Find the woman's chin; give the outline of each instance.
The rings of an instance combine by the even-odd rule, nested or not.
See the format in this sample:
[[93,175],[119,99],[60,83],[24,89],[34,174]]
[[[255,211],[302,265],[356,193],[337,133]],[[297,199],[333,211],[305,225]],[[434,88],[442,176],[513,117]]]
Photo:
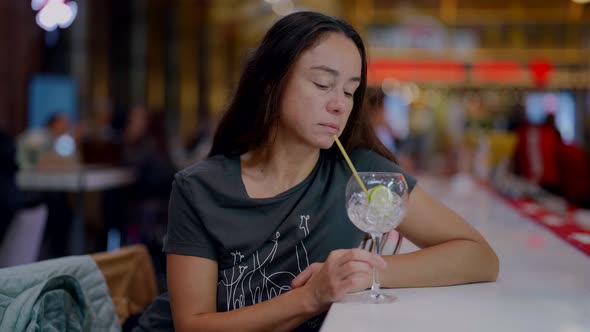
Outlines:
[[322,149],[328,149],[332,147],[335,143],[336,142],[332,139],[328,140],[324,140],[320,141],[315,145],[319,148]]
[[332,147],[334,143],[334,141],[333,137],[327,136],[316,137],[318,136],[314,137],[314,138],[307,140],[307,144],[311,147],[314,147],[320,149],[328,149]]

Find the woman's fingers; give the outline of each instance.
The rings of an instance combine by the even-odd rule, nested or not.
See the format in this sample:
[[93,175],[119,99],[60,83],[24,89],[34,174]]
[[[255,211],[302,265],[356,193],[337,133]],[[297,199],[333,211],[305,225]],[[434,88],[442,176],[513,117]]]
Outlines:
[[342,299],[346,294],[351,293],[362,291],[370,288],[372,280],[372,276],[371,271],[365,271],[367,270],[355,273],[349,275],[345,278],[340,280],[339,285],[335,288],[339,289],[334,293],[335,295],[333,301],[338,301]]
[[309,266],[302,272],[293,279],[291,283],[291,287],[292,289],[297,288],[303,286],[312,275],[312,271]]
[[321,268],[323,264],[321,263],[313,263],[298,275],[296,277],[292,282],[291,285],[292,288],[297,288],[302,286],[306,284],[308,280],[312,277],[314,273],[318,272]]
[[337,278],[342,280],[347,278],[354,274],[361,273],[370,273],[372,270],[372,266],[366,262],[362,261],[350,261],[340,266],[335,272]]
[[314,263],[306,269],[292,281],[292,288],[304,286],[309,287],[310,294],[314,297],[320,307],[324,307],[342,298],[345,294],[365,289],[370,286],[373,267],[379,269],[385,268],[387,264],[381,256],[359,249],[350,249],[346,250],[336,250],[330,253],[325,263]]
[[342,295],[346,294],[365,290],[370,287],[372,279],[371,273],[364,272],[362,273],[356,273],[342,280],[341,288],[345,291]]
[[384,269],[387,265],[386,261],[380,256],[361,249],[350,249],[348,250],[338,250],[334,251],[330,254],[328,258],[327,263],[332,259],[334,261],[330,262],[336,267],[339,267],[351,261],[358,261],[365,262],[371,266],[380,269]]
[[384,269],[387,265],[386,261],[380,256],[360,249],[351,249],[349,250],[337,250],[331,253],[323,267],[323,269],[328,276],[329,284],[326,288],[332,296],[334,301],[336,301],[347,293],[365,289],[370,286],[373,267],[380,269]]

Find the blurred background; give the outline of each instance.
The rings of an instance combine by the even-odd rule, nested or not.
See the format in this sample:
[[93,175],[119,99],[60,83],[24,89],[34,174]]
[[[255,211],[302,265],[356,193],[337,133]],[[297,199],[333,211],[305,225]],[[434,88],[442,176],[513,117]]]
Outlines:
[[0,224],[5,243],[21,212],[43,207],[37,218],[42,221],[24,231],[29,238],[35,226],[39,235],[28,243],[39,243],[34,259],[102,251],[140,242],[149,246],[158,274],[164,271],[160,250],[166,227],[167,202],[173,173],[206,157],[215,126],[234,90],[243,62],[275,20],[293,11],[312,10],[338,16],[350,22],[364,37],[369,57],[369,88],[366,106],[379,137],[397,156],[401,165],[413,174],[432,174],[452,178],[463,191],[480,182],[510,197],[532,197],[558,212],[590,206],[590,5],[581,0],[508,1],[464,0],[91,0],[0,0],[0,115],[2,180],[0,190]]

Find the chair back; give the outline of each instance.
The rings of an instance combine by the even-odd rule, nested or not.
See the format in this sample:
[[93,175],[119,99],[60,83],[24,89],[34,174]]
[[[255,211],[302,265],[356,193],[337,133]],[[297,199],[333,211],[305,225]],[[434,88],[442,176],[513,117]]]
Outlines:
[[142,244],[136,244],[112,251],[96,253],[91,255],[104,277],[109,289],[110,295],[116,308],[120,323],[122,324],[132,315],[137,314],[145,310],[157,296],[158,292],[155,273],[151,258],[146,246]]
[[14,217],[9,226],[0,247],[0,268],[37,262],[39,254],[47,219],[47,209],[46,205],[42,204],[37,206],[20,210]]

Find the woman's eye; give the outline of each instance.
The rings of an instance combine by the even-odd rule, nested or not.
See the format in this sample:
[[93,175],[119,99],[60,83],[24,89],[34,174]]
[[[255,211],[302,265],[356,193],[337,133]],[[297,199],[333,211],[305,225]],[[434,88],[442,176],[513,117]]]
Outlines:
[[317,87],[322,90],[325,90],[329,88],[329,86],[325,85],[324,85],[317,83],[314,82],[314,83],[316,86]]
[[344,92],[345,96],[346,96],[350,98],[354,97],[353,96],[353,93],[347,92],[346,91]]

